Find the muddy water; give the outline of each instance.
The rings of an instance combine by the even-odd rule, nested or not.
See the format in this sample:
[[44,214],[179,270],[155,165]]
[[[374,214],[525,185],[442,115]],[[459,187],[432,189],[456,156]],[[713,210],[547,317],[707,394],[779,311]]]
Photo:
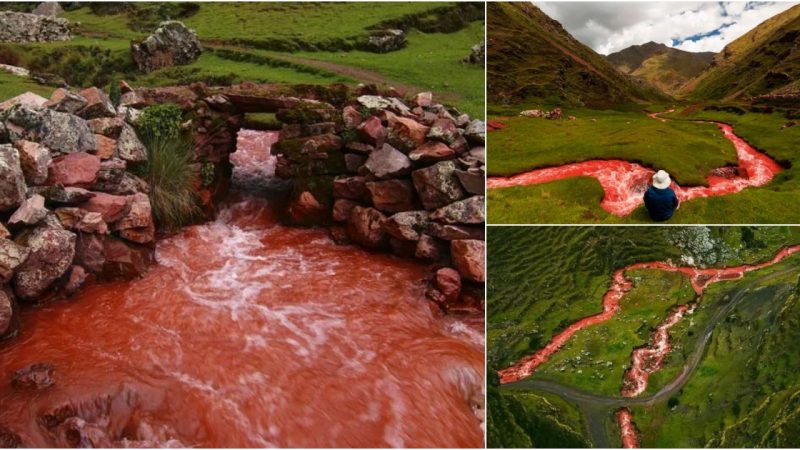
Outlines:
[[[618,216],[627,216],[643,203],[643,196],[655,171],[642,165],[621,160],[593,160],[549,168],[537,169],[510,177],[492,177],[487,180],[487,189],[540,184],[580,176],[585,176],[597,179],[605,193],[600,206],[611,214]],[[739,192],[749,187],[756,187],[768,184],[781,169],[777,162],[755,149],[735,133],[729,124],[710,122],[716,124],[724,135],[735,147],[738,160],[738,167],[726,167],[715,169],[706,178],[708,186],[682,187],[673,182],[672,187],[681,202],[696,198],[726,195]],[[664,121],[657,113],[649,114],[652,118]]]
[[[676,266],[663,262],[648,262],[632,264],[613,273],[611,285],[603,298],[602,312],[579,320],[570,325],[558,334],[545,346],[533,354],[523,358],[513,365],[498,372],[501,384],[516,382],[532,375],[536,368],[547,361],[551,355],[558,351],[574,334],[583,329],[611,319],[620,310],[620,302],[633,285],[625,276],[625,271],[639,269],[651,269],[682,273],[688,277],[698,297],[702,295],[706,287],[715,282],[742,278],[746,273],[776,264],[788,256],[800,251],[800,244],[781,249],[770,260],[756,264],[706,269]],[[621,393],[624,397],[635,397],[646,390],[649,375],[662,367],[663,361],[671,348],[669,340],[669,329],[673,326],[686,314],[693,312],[696,303],[689,305],[679,305],[670,312],[665,320],[657,326],[648,345],[633,351],[631,368],[625,373]],[[626,448],[638,447],[638,439],[632,422],[633,418],[632,414],[626,407],[617,412],[617,419],[620,427],[623,444]]]
[[[41,447],[83,444],[111,445],[363,447],[402,446],[482,446],[483,331],[435,314],[424,297],[425,268],[415,262],[332,244],[324,231],[280,227],[266,201],[235,194],[213,222],[192,227],[157,244],[157,264],[141,280],[90,285],[71,300],[22,313],[23,335],[0,349],[0,379],[8,380],[16,369],[40,361],[54,364],[56,385],[41,393],[13,390],[5,380],[0,383],[0,425],[19,435],[24,444]],[[265,137],[252,151],[266,150],[275,137]],[[241,156],[264,162],[266,154]]]

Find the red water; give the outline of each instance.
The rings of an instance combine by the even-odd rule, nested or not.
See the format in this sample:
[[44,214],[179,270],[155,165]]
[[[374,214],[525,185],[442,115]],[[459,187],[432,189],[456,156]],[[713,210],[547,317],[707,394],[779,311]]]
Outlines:
[[[43,392],[17,391],[6,382],[0,383],[0,425],[19,435],[27,446],[47,447],[88,443],[101,446],[300,447],[483,447],[484,330],[470,327],[453,318],[439,316],[424,297],[425,268],[416,262],[333,244],[324,230],[291,228],[278,225],[267,201],[239,194],[223,207],[215,221],[192,227],[157,244],[157,264],[140,280],[90,285],[71,300],[22,312],[22,336],[0,348],[0,377],[7,381],[15,370],[40,361],[54,364],[56,385]],[[64,404],[70,413],[52,413]],[[254,152],[265,146],[253,145]]]
[[[531,355],[524,357],[508,368],[498,371],[501,384],[515,382],[531,376],[537,367],[544,363],[568,341],[577,331],[609,320],[619,311],[622,298],[632,287],[632,283],[625,276],[625,271],[639,269],[654,269],[682,273],[688,276],[697,296],[701,296],[707,286],[715,282],[741,278],[748,272],[761,269],[778,263],[786,257],[800,251],[800,244],[782,249],[770,260],[757,264],[705,269],[675,266],[664,262],[648,262],[632,264],[613,273],[611,286],[602,299],[603,312],[579,320],[570,325],[558,334],[544,347]],[[691,313],[695,305],[682,305],[673,309],[666,319],[656,328],[650,345],[635,350],[632,354],[632,367],[625,373],[622,395],[628,397],[639,395],[646,390],[649,374],[659,369],[670,348],[668,330],[687,313]],[[629,423],[632,418],[631,412],[624,408],[625,413],[618,412],[618,419],[623,435],[623,443],[632,432],[635,438],[635,430]]]
[[620,427],[620,435],[622,442],[624,448],[639,448],[638,436],[633,421],[633,417],[631,411],[627,408],[622,408],[617,411],[617,420]]
[[[540,184],[580,176],[586,176],[596,178],[605,192],[600,206],[611,214],[618,216],[627,216],[643,203],[643,196],[655,171],[642,165],[620,160],[593,160],[556,167],[537,169],[510,177],[491,177],[487,179],[487,189]],[[672,187],[681,202],[700,197],[720,196],[739,192],[748,187],[762,186],[770,182],[782,169],[773,159],[755,149],[734,133],[731,126],[727,124],[713,122],[720,128],[725,138],[733,143],[738,156],[738,168],[720,168],[713,171],[706,177],[708,186],[682,187],[673,182]],[[649,115],[655,119],[666,121],[654,113]]]

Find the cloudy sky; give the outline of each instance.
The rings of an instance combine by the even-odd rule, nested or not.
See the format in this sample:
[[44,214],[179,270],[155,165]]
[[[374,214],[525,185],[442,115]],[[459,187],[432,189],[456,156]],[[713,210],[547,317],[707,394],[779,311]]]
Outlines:
[[648,2],[533,2],[547,14],[558,21],[577,39],[602,54],[609,54],[633,45],[653,41],[684,50],[695,52],[709,51],[718,52],[726,45],[768,18],[793,6],[799,2]]

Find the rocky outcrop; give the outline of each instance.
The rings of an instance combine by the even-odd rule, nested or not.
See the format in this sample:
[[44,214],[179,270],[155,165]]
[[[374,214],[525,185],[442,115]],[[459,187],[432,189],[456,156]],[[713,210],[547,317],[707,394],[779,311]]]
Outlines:
[[146,72],[151,72],[158,69],[174,65],[184,65],[192,63],[199,58],[203,50],[194,30],[189,29],[182,23],[178,21],[169,21],[161,23],[153,33],[142,42],[131,44],[132,57],[141,71]]
[[470,64],[477,64],[484,65],[485,61],[485,42],[483,41],[476,44],[471,48],[470,54],[463,61]]
[[6,11],[0,13],[0,42],[28,43],[38,42],[66,41],[71,39],[69,24],[69,20],[43,15]]
[[30,249],[30,254],[24,263],[17,268],[13,281],[14,289],[18,297],[25,300],[34,300],[43,294],[51,284],[64,274],[71,264],[75,253],[75,234],[63,229],[53,229],[45,227],[37,227],[18,238],[18,243]]
[[367,39],[366,48],[369,51],[380,53],[386,53],[402,49],[407,43],[405,32],[399,29],[386,29],[374,31]]

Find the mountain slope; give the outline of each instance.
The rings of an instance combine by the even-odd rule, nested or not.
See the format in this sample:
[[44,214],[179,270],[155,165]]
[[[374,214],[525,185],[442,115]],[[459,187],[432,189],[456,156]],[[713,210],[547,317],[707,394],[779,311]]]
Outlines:
[[583,105],[594,107],[606,107],[621,103],[642,102],[667,99],[662,93],[621,73],[607,60],[575,39],[557,22],[530,3],[489,2],[488,7],[488,42],[489,50],[487,76],[489,99],[490,104],[506,104],[534,100],[539,103]]
[[672,94],[679,90],[685,83],[702,73],[710,64],[715,56],[713,52],[692,53],[677,49],[653,42],[649,42],[642,45],[635,45],[611,54],[606,57],[612,63],[622,72],[643,79],[666,93]]
[[800,77],[800,4],[763,22],[746,34],[728,45],[714,59],[712,65],[695,79],[688,83],[680,90],[679,94],[695,100],[731,100],[766,94],[785,87]]

